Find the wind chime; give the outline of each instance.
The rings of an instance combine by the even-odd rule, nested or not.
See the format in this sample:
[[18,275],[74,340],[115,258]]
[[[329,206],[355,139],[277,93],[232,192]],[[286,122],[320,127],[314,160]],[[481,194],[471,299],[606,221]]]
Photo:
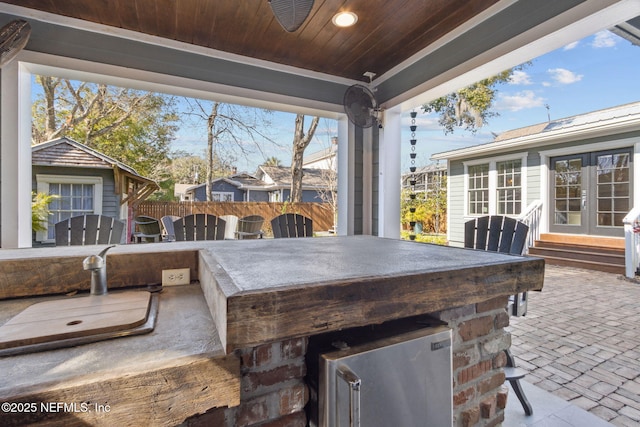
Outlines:
[[416,194],[415,190],[416,184],[416,178],[415,174],[416,170],[415,162],[416,156],[416,142],[417,142],[415,134],[417,128],[416,121],[417,112],[413,111],[410,113],[411,121],[410,129],[411,131],[411,137],[410,142],[411,146],[410,157],[410,171],[411,173],[409,182],[410,184],[410,192],[409,196],[410,200],[409,206],[410,216],[410,232],[409,237],[413,242],[416,238],[416,224],[415,215],[416,209],[415,204]]

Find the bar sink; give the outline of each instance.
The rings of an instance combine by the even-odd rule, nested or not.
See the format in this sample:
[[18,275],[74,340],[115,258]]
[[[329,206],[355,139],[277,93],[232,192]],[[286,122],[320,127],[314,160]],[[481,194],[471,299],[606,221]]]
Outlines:
[[50,300],[33,304],[22,311],[0,327],[0,356],[5,356],[35,352],[79,345],[113,338],[148,333],[154,329],[158,308],[159,293],[139,290],[115,292],[103,295],[90,295]]

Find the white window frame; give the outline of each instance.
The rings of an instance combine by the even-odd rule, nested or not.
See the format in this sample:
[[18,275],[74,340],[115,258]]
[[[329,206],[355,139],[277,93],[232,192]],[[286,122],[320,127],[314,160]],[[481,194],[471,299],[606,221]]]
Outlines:
[[[233,192],[217,191],[213,191],[211,192],[212,196],[212,201],[223,202],[231,202],[235,201],[235,195]],[[218,198],[216,201],[216,196],[218,196]]]
[[[94,186],[94,205],[93,214],[102,215],[103,189],[103,182],[102,177],[92,176],[74,176],[62,175],[36,174],[37,192],[49,194],[49,184],[86,184]],[[45,242],[53,242],[55,239],[48,239],[48,224],[45,222],[45,230],[36,233],[36,241]]]
[[[477,166],[487,166],[487,173],[488,177],[487,190],[489,197],[487,203],[489,206],[489,211],[491,208],[491,164],[488,162],[484,162],[471,165],[465,166],[465,190],[464,194],[465,200],[465,213],[469,216],[479,216],[488,215],[490,212],[476,213],[472,214],[469,209],[469,203],[471,202],[469,198],[469,192],[471,191],[471,187],[469,185],[469,181],[471,181],[471,175],[468,169]],[[484,190],[484,187],[474,187],[474,192],[480,189]]]
[[[469,214],[469,198],[468,194],[469,190],[469,167],[484,164],[489,164],[489,210],[488,215],[492,215],[497,215],[498,200],[497,199],[497,184],[498,178],[497,163],[506,161],[521,160],[521,195],[522,199],[521,206],[521,212],[527,207],[527,157],[528,153],[524,152],[495,157],[472,160],[463,162],[464,170],[464,214],[465,218],[472,218],[487,215],[488,214]],[[521,213],[508,216],[518,217]]]

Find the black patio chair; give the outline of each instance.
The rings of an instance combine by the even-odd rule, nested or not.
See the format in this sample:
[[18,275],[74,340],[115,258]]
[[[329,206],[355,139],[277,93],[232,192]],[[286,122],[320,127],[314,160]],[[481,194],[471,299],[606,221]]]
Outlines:
[[123,222],[111,217],[101,215],[87,214],[72,217],[61,221],[55,224],[55,240],[57,246],[85,245],[112,244],[117,244],[122,243],[123,233],[125,226]]
[[[479,217],[465,222],[465,237],[464,246],[467,248],[518,255],[522,255],[527,239],[529,228],[526,224],[509,217],[496,215]],[[509,349],[505,349],[507,363],[504,369],[505,375],[505,380],[509,382],[527,415],[533,415],[532,407],[524,393],[520,381],[527,373],[516,367],[515,360]],[[510,297],[508,309],[509,314],[516,316],[525,316],[527,307],[527,293],[520,293]]]
[[226,224],[224,220],[213,215],[207,214],[192,214],[178,219],[173,223],[175,236],[175,241],[189,241],[212,240],[224,240],[225,234],[225,228]]
[[286,238],[309,237],[313,237],[313,222],[311,219],[299,214],[288,213],[280,215],[272,219],[271,222],[274,238]]

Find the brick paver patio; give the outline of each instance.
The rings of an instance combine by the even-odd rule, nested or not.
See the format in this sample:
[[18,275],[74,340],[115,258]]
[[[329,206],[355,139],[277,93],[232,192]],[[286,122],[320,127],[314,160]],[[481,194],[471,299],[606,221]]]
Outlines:
[[530,371],[525,380],[570,402],[617,426],[640,426],[640,284],[626,280],[618,275],[565,267],[546,265],[544,291],[529,293],[528,315],[521,318],[511,318],[512,350],[520,367]]

